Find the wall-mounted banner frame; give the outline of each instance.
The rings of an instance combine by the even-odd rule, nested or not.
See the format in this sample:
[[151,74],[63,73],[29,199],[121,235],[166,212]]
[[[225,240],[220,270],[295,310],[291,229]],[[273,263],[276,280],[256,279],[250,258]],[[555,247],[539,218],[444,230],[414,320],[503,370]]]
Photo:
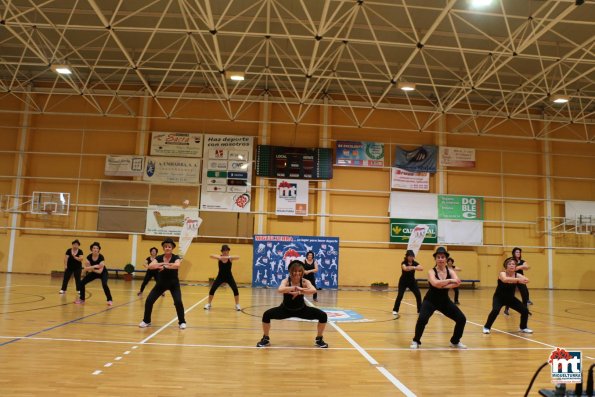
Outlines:
[[150,154],[154,156],[183,157],[187,157],[198,158],[202,157],[203,149],[203,134],[197,133],[175,132],[152,132],[151,137],[151,143]]
[[384,167],[384,144],[382,143],[358,141],[336,141],[336,158],[335,165],[340,166],[369,167]]

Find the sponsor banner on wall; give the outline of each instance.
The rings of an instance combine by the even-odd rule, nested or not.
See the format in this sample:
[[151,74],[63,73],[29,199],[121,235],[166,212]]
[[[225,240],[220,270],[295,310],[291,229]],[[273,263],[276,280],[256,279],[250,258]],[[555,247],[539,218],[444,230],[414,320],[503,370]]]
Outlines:
[[389,209],[390,218],[434,219],[438,219],[437,200],[437,195],[430,193],[419,193],[396,191],[392,191],[390,194]]
[[197,133],[169,132],[152,132],[151,137],[151,147],[150,154],[157,156],[189,157],[200,158],[203,152],[203,134]]
[[243,212],[250,212],[251,194],[253,143],[253,137],[225,135],[204,135],[204,145],[201,198],[200,209],[208,211]]
[[160,157],[146,156],[145,171],[143,175],[143,180],[154,183],[165,184],[198,184],[200,173],[200,159],[168,157]]
[[391,188],[394,189],[413,190],[422,191],[429,191],[430,187],[429,184],[430,178],[430,174],[427,172],[411,172],[398,168],[391,167]]
[[384,167],[384,144],[382,143],[357,141],[336,141],[336,160],[335,164],[339,166],[375,167]]
[[438,195],[438,215],[439,219],[468,220],[484,220],[484,206],[483,197],[470,196]]
[[316,279],[316,287],[324,289],[331,289],[338,288],[339,242],[339,238],[334,237],[277,235],[254,235],[253,242],[253,264],[252,287],[278,287],[284,278],[288,278],[287,266],[294,259],[304,261],[308,251],[312,251],[318,264],[318,271],[315,275]]
[[256,176],[299,179],[332,179],[332,149],[328,148],[305,148],[287,147],[264,145],[258,145],[256,157]]
[[398,147],[396,147],[394,167],[400,168],[412,172],[427,172],[434,173],[436,172],[438,148],[433,145],[425,145],[409,151]]
[[198,211],[196,207],[189,207],[185,208],[173,206],[158,206],[150,205],[147,209],[147,216],[145,234],[147,235],[164,236],[180,236],[184,223],[185,219],[198,219]]
[[105,175],[116,176],[137,176],[139,177],[143,175],[144,167],[144,156],[122,155],[107,155],[105,165]]
[[441,146],[439,152],[440,156],[439,157],[440,165],[444,166],[471,168],[475,168],[475,149],[454,147],[447,147]]
[[431,219],[413,219],[391,218],[390,221],[390,242],[403,243],[409,243],[412,234],[418,225],[427,225],[428,227],[423,242],[425,244],[433,244],[437,243],[438,229],[438,225],[437,220]]
[[302,216],[308,216],[308,206],[309,182],[306,180],[282,179],[277,179],[276,190],[276,214],[279,215]]
[[438,222],[438,243],[443,244],[475,245],[483,245],[483,221],[476,221],[444,220],[440,219]]

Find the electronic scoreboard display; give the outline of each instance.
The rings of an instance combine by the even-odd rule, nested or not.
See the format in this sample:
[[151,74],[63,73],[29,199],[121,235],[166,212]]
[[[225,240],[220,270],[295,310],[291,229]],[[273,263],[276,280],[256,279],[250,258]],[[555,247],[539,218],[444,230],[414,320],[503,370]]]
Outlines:
[[303,148],[285,147],[265,145],[258,145],[257,149],[256,164],[256,176],[283,178],[302,179],[332,179],[332,149],[328,148]]

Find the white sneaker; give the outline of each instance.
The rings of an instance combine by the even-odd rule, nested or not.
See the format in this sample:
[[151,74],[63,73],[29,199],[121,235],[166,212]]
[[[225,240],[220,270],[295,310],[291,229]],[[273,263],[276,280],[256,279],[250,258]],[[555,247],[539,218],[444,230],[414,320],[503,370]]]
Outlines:
[[523,328],[525,329],[520,329],[520,332],[523,333],[532,334],[533,332],[534,331],[528,328]]
[[143,321],[141,321],[141,323],[139,325],[140,328],[145,328],[150,326],[152,324],[150,323],[146,323]]
[[65,291],[64,290],[60,290],[59,293],[60,294],[65,294]]
[[187,327],[186,323],[180,323],[179,326],[180,329],[183,330],[187,328]]
[[204,307],[204,310],[210,310],[211,308],[211,304],[207,303]]
[[238,304],[235,305],[235,309],[236,311],[240,311],[242,310],[240,305]]
[[418,342],[414,341],[413,340],[410,346],[411,349],[418,349],[420,345]]
[[467,346],[460,342],[456,344],[450,344],[450,347],[454,348],[463,349],[467,349]]
[[108,302],[107,300],[107,305],[110,306],[111,306],[113,305],[113,301],[109,300]]
[[490,334],[490,329],[485,327],[483,327],[483,334]]
[[400,317],[399,313],[396,311],[392,311],[392,315],[397,319]]

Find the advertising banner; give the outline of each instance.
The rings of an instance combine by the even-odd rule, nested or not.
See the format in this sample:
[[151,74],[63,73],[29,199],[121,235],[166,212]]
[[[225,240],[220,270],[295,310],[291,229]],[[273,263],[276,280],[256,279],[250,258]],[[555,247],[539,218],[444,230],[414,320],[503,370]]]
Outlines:
[[[173,206],[160,206],[150,205],[147,209],[147,216],[145,234],[147,235],[162,236],[180,236],[184,225],[185,219],[198,219],[198,212],[196,207],[192,208],[192,207],[185,208]],[[196,229],[198,230],[198,225]]]
[[450,147],[445,147],[441,146],[439,152],[440,165],[443,166],[459,167],[468,168],[475,168],[475,149],[466,148]]
[[308,204],[309,182],[306,180],[282,179],[277,179],[276,200],[276,215],[303,216],[308,216]]
[[107,155],[106,158],[104,173],[111,176],[142,176],[144,169],[144,156],[122,155]]
[[151,147],[150,154],[156,156],[179,157],[186,157],[201,158],[203,151],[203,135],[199,133],[165,132],[153,132],[151,135]]
[[241,136],[213,135],[204,135],[204,147],[201,196],[200,209],[207,211],[244,212],[250,212],[252,176],[253,137]]
[[483,197],[470,196],[438,195],[438,215],[439,219],[466,220],[484,220],[484,206]]
[[317,288],[330,289],[338,288],[339,242],[339,238],[334,237],[277,235],[255,235],[253,241],[253,264],[252,287],[278,287],[282,280],[288,276],[287,267],[290,262],[295,259],[304,261],[308,251],[313,251],[318,265],[318,271],[315,275]]
[[200,170],[200,164],[201,160],[189,158],[163,157],[156,157],[148,156],[146,159],[145,170],[142,180],[160,184],[190,184],[195,185],[199,184]]
[[409,243],[412,234],[418,225],[427,225],[428,227],[422,243],[431,244],[437,244],[438,229],[437,220],[421,219],[412,219],[390,218],[390,242],[403,243]]
[[391,167],[391,188],[394,189],[413,190],[420,191],[430,191],[430,174],[427,172],[421,172],[419,173],[411,172],[398,168]]
[[355,141],[336,141],[336,160],[335,164],[339,166],[375,167],[384,167],[384,144],[382,143]]
[[419,193],[396,191],[392,191],[390,195],[389,209],[390,217],[393,218],[430,219],[438,220],[437,201],[437,195],[429,193]]
[[483,221],[468,221],[439,219],[438,222],[438,243],[443,244],[474,245],[483,245]]
[[408,151],[398,147],[396,149],[394,167],[400,168],[412,172],[427,172],[434,173],[436,172],[438,148],[433,145],[424,145],[418,148]]

